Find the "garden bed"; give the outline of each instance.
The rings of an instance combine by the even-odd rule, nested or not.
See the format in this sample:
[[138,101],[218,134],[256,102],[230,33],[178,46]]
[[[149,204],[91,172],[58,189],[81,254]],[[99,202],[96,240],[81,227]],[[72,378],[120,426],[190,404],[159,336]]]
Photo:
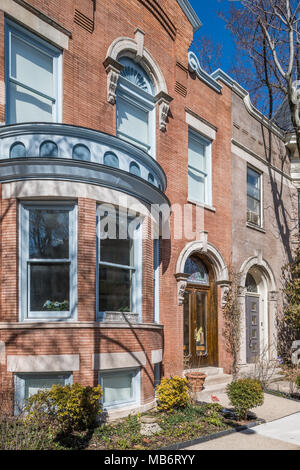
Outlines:
[[93,435],[90,437],[89,442],[84,445],[83,434],[78,442],[79,435],[73,437],[73,443],[69,437],[68,442],[61,438],[60,442],[63,448],[85,448],[89,450],[155,450],[167,448],[172,449],[177,449],[185,447],[194,443],[218,437],[228,433],[245,429],[249,425],[260,424],[253,415],[250,420],[241,422],[233,419],[227,419],[221,411],[221,406],[217,404],[201,403],[203,404],[190,405],[183,409],[168,413],[157,412],[147,413],[147,416],[156,417],[156,421],[162,430],[151,436],[145,436],[140,433],[141,427],[141,417],[144,415],[135,415],[127,417],[111,423],[104,424],[94,429]]
[[290,393],[278,390],[269,389],[265,389],[264,392],[269,394],[284,398],[295,401],[300,402],[300,393],[294,392],[296,393]]

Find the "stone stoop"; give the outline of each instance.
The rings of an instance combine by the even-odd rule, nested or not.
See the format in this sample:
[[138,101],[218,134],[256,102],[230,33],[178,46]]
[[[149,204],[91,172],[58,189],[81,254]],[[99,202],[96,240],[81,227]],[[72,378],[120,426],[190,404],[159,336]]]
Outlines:
[[[281,372],[281,368],[280,367],[276,367],[268,372],[269,380],[270,383],[277,382],[283,380],[284,380],[284,376]],[[255,366],[254,364],[245,364],[247,365],[242,365],[240,366],[239,375],[241,377],[251,376],[254,372]]]
[[207,376],[204,383],[204,389],[200,392],[196,392],[195,397],[197,401],[213,402],[216,401],[212,399],[212,396],[217,398],[219,393],[224,393],[227,385],[229,383],[232,381],[232,375],[224,374],[223,368],[215,367],[202,367],[204,368],[196,369],[206,374]]

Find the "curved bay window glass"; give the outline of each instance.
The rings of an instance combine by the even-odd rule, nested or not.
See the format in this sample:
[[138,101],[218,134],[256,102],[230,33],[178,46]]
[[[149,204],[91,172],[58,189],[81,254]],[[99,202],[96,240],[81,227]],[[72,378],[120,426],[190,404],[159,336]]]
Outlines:
[[123,66],[118,82],[117,93],[117,136],[134,144],[140,147],[154,157],[155,153],[155,113],[154,92],[152,84],[149,78],[145,72],[139,65],[129,58],[122,57],[118,60]]
[[187,282],[195,282],[201,284],[208,285],[209,283],[209,279],[207,270],[205,266],[198,257],[194,256],[190,256],[187,260],[184,267],[184,273],[189,275]]
[[21,205],[21,310],[23,319],[67,319],[75,315],[76,271],[76,243],[75,220],[75,205],[55,204],[28,204]]
[[141,257],[139,254],[140,248],[139,231],[140,225],[124,214],[113,211],[105,211],[101,206],[98,211],[97,221],[98,231],[98,302],[99,320],[103,320],[107,319],[107,312],[139,313],[140,305],[140,270],[139,265]]
[[246,277],[246,286],[247,292],[254,293],[258,293],[258,290],[256,282],[253,276],[249,273],[248,273]]

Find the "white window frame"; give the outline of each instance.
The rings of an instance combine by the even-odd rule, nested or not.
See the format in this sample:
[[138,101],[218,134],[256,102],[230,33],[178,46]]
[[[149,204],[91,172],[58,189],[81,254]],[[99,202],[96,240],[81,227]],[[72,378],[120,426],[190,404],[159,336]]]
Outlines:
[[246,182],[246,197],[247,215],[248,213],[248,188],[247,184],[248,176],[248,171],[249,169],[256,173],[259,177],[259,194],[260,198],[259,205],[259,224],[252,223],[251,221],[248,221],[248,214],[247,217],[247,224],[252,226],[250,227],[256,227],[263,228],[264,224],[263,215],[263,173],[259,170],[251,165],[251,164],[247,163]]
[[[193,129],[189,127],[188,134],[188,155],[189,153],[190,143],[190,139],[192,139],[201,145],[205,147],[206,172],[193,167],[193,170],[204,176],[204,186],[205,200],[203,201],[199,199],[194,198],[190,193],[189,184],[189,174],[188,177],[188,200],[195,203],[206,206],[212,207],[212,141],[197,132]],[[190,167],[189,160],[189,154],[188,157],[188,172]]]
[[[104,261],[101,261],[101,249],[100,226],[99,219],[100,221],[99,206],[97,209],[97,255],[96,278],[96,317],[97,321],[105,321],[105,311],[101,311],[101,306],[99,300],[99,266],[109,266],[123,269],[127,269],[132,272],[131,301],[132,311],[127,313],[139,313],[139,321],[142,321],[142,222],[141,220],[139,226],[136,230],[137,232],[136,236],[133,240],[133,265],[131,266],[117,264]],[[118,211],[112,211],[112,217],[116,216],[118,219]]]
[[153,317],[154,323],[159,323],[160,318],[159,311],[159,242],[160,242],[159,238],[153,240]]
[[39,373],[35,372],[31,373],[30,371],[25,373],[18,373],[14,375],[14,388],[15,392],[14,407],[14,414],[17,415],[22,411],[25,405],[25,390],[26,380],[29,379],[35,378],[39,379],[44,378],[53,378],[55,377],[64,379],[64,385],[72,385],[73,381],[73,377],[72,372],[43,372]]
[[[21,201],[19,208],[20,233],[19,238],[19,317],[19,321],[73,321],[77,319],[77,204],[73,202],[52,201],[48,203],[35,201]],[[69,210],[69,259],[29,259],[29,210],[34,208],[40,209],[63,210]],[[69,311],[52,311],[30,312],[30,286],[29,265],[36,262],[37,263],[69,262],[70,266],[69,275],[70,273],[69,284]]]
[[104,409],[121,408],[126,407],[132,405],[140,405],[141,387],[141,371],[140,367],[136,368],[130,368],[114,369],[102,371],[99,372],[99,381],[104,393],[103,382],[103,376],[108,375],[116,375],[122,373],[128,373],[132,375],[132,380],[133,396],[132,400],[111,402],[107,403],[104,402],[104,394],[103,392],[102,403]]
[[[154,97],[125,78],[121,76],[119,76],[116,97],[116,133],[118,137],[134,144],[148,153],[154,158],[156,154],[156,139],[155,109]],[[131,137],[118,130],[119,126],[119,118],[118,107],[120,101],[126,104],[127,101],[132,106],[140,109],[148,114],[148,145]]]
[[[5,71],[6,93],[6,124],[14,124],[9,114],[10,92],[10,84],[12,83],[20,86],[28,91],[35,93],[35,94],[52,102],[52,122],[62,122],[62,53],[60,50],[38,36],[10,20],[6,18],[5,23]],[[11,40],[13,36],[27,44],[41,51],[52,58],[53,62],[53,95],[47,95],[23,83],[12,76],[11,71]]]

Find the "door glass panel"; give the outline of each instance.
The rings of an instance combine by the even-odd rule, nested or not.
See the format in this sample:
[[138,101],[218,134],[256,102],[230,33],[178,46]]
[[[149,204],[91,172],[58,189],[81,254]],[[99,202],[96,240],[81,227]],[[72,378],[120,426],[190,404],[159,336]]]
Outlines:
[[196,346],[196,356],[201,356],[206,355],[207,351],[207,316],[206,312],[207,308],[207,294],[203,292],[196,292],[196,327],[194,333],[195,342]]
[[190,308],[189,300],[190,296],[186,296],[188,297],[184,303],[184,354],[185,356],[190,354],[190,323],[189,306]]

